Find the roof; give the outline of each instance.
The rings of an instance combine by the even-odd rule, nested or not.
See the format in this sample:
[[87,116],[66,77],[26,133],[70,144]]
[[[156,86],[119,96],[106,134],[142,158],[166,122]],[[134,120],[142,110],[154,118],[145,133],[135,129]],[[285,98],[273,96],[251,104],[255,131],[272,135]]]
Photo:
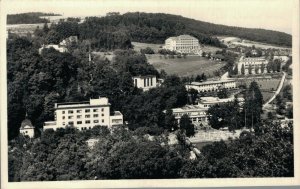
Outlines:
[[133,78],[144,78],[153,77],[157,77],[154,75],[139,75],[137,76],[133,76]]
[[169,37],[168,39],[176,40],[185,39],[192,39],[190,38],[194,39],[198,39],[190,35],[184,34],[185,35],[180,35],[176,37]]
[[172,109],[173,113],[185,112],[198,111],[207,111],[207,108],[203,108],[202,106],[196,105],[187,105],[185,106],[184,106],[180,108],[176,108]]
[[219,80],[215,81],[211,81],[199,82],[193,82],[190,84],[186,84],[189,85],[200,85],[198,86],[213,84],[219,84],[220,83],[221,84],[222,83],[235,82],[235,80]]
[[25,126],[30,126],[28,127],[34,128],[30,120],[26,118],[26,119],[23,120],[21,124],[21,128],[19,129],[25,129]]

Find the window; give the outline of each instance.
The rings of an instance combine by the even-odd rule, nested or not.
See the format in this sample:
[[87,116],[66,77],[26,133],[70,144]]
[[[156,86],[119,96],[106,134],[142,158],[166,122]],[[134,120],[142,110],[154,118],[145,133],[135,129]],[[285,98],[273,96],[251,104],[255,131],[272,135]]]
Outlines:
[[73,110],[68,110],[68,113],[71,114],[73,113]]
[[77,119],[79,119],[83,117],[81,115],[77,115]]
[[101,116],[104,116],[104,114],[101,114]]
[[98,109],[93,109],[93,112],[98,112]]
[[81,113],[83,111],[81,110],[77,110],[77,113]]
[[99,120],[95,120],[92,122],[96,123],[99,123]]
[[101,108],[102,113],[104,110],[104,108]]
[[73,125],[74,123],[75,122],[71,121],[67,123],[69,123],[69,125]]
[[77,121],[77,124],[82,124],[82,121]]
[[97,115],[99,114],[94,114],[93,116],[94,118],[99,116]]
[[90,111],[90,109],[85,109],[85,113],[91,112]]
[[68,116],[68,119],[72,119],[74,117],[72,116]]
[[104,123],[104,119],[102,119],[102,123]]
[[62,116],[62,119],[65,119],[65,116]]
[[65,111],[62,111],[62,114],[65,114]]
[[85,115],[85,118],[90,118],[90,115]]
[[85,123],[88,124],[90,123],[90,120],[86,120]]
[[65,125],[65,122],[63,122],[63,125]]

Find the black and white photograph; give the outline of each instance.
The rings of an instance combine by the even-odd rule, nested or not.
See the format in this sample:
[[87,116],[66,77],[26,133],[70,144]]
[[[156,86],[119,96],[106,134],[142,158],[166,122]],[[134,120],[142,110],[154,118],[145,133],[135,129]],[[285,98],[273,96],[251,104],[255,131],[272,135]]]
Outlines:
[[295,131],[299,101],[295,101],[299,86],[299,58],[299,15],[294,14],[300,1],[270,0],[206,0],[176,1],[141,0],[109,1],[105,0],[69,1],[12,0],[2,2],[1,15],[5,25],[1,26],[3,43],[1,65],[1,178],[6,184],[3,188],[37,186],[51,188],[51,183],[62,183],[67,189],[75,181],[87,181],[80,184],[104,181],[127,181],[121,187],[128,187],[126,183],[137,182],[139,186],[179,186],[173,184],[182,182],[183,186],[211,179],[214,186],[225,179],[231,179],[228,187],[244,179],[253,179],[247,183],[252,186],[257,178],[263,186],[273,184],[259,179],[273,179],[274,183],[284,181],[286,185],[296,185],[296,155]]

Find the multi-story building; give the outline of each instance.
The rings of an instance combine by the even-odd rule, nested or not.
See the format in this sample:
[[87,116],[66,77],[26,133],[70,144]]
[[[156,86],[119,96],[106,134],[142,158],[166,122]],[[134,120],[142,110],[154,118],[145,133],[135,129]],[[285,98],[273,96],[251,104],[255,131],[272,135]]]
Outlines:
[[[242,56],[239,61],[238,64],[238,74],[242,74],[242,69],[244,69],[244,74],[246,75],[251,73],[252,74],[259,74],[263,72],[263,73],[267,73],[267,69],[268,59],[267,61],[265,57],[250,57],[244,58],[246,57]],[[263,71],[262,69],[263,66]]]
[[20,130],[20,134],[24,135],[25,136],[29,136],[27,137],[33,138],[34,136],[34,128],[31,122],[28,118],[27,118],[23,120],[21,124]]
[[[235,97],[233,97],[221,99],[217,97],[201,97],[198,101],[198,105],[202,107],[203,108],[209,108],[213,106],[213,105],[226,103],[231,102],[233,102],[235,99]],[[244,98],[240,97],[238,97],[237,100],[240,105],[242,105],[244,102]]]
[[144,91],[148,91],[149,89],[157,87],[157,79],[155,75],[148,75],[144,76],[134,76],[133,78],[134,86],[138,88],[140,88]]
[[202,53],[201,50],[198,39],[192,36],[188,35],[179,35],[181,36],[173,37],[169,37],[169,38],[165,40],[165,45],[163,48],[171,51],[175,51],[181,53],[187,53],[200,54]]
[[176,108],[172,109],[173,113],[174,116],[178,123],[179,124],[181,117],[186,114],[188,115],[193,124],[197,126],[201,124],[207,124],[208,120],[206,112],[208,109],[209,108],[204,108],[200,105],[187,105],[185,106],[180,108]]
[[217,91],[223,88],[230,89],[236,88],[236,81],[234,80],[219,80],[217,81],[196,82],[192,82],[191,84],[186,84],[185,86],[187,90],[194,89],[198,91],[199,92],[204,92]]
[[91,128],[97,125],[106,126],[110,127],[116,125],[123,125],[123,116],[120,111],[115,111],[111,116],[110,109],[110,104],[107,97],[102,97],[98,99],[90,99],[90,101],[78,102],[55,103],[55,121],[48,121],[44,123],[44,129],[52,129],[56,130],[58,128],[63,128],[67,126],[73,126],[80,130],[92,129]]

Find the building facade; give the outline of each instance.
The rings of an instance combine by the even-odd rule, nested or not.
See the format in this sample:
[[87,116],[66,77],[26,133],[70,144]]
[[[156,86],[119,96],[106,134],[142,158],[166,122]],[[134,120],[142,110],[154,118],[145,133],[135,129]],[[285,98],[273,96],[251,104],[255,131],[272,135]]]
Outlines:
[[39,50],[39,54],[41,54],[43,49],[48,48],[53,48],[57,51],[62,52],[60,53],[68,52],[68,49],[66,47],[58,45],[54,45],[53,44],[49,45],[42,45],[41,49],[40,47]]
[[245,75],[252,74],[256,74],[267,73],[267,68],[268,60],[267,60],[263,57],[248,57],[246,58],[242,56],[239,61],[238,64],[238,74],[243,74],[243,71]]
[[143,90],[144,91],[148,91],[149,89],[157,87],[158,83],[157,84],[157,79],[155,75],[147,75],[145,76],[137,76],[133,77],[134,86]]
[[26,118],[26,119],[22,121],[20,129],[20,134],[24,136],[29,136],[27,137],[33,138],[34,136],[34,128],[30,120]]
[[[236,97],[233,97],[221,99],[217,97],[201,97],[198,101],[198,105],[203,108],[209,108],[213,106],[214,105],[218,104],[222,104],[230,102],[234,102],[235,98]],[[244,102],[244,98],[240,97],[238,97],[239,98],[236,98],[238,103],[240,104],[238,105],[242,105]]]
[[208,123],[208,120],[206,112],[208,109],[209,108],[204,108],[200,105],[187,105],[185,106],[180,108],[176,108],[172,109],[174,115],[176,120],[178,123],[179,125],[180,120],[183,115],[187,114],[192,122],[195,126],[199,126],[200,124],[204,125]]
[[165,45],[163,48],[171,51],[175,51],[181,53],[187,53],[200,54],[202,53],[201,50],[198,39],[192,36],[188,35],[179,35],[181,36],[173,37],[169,37],[169,38],[165,40]]
[[64,128],[68,126],[72,126],[80,130],[84,130],[89,129],[97,125],[106,126],[110,127],[116,125],[123,125],[123,116],[120,111],[115,111],[112,115],[110,112],[110,104],[107,97],[102,97],[98,99],[90,99],[90,101],[78,102],[55,103],[55,121],[48,121],[44,123],[44,129],[52,129],[56,130],[58,128]]
[[232,89],[236,88],[236,81],[232,80],[218,80],[220,81],[215,81],[197,82],[193,82],[190,84],[186,84],[185,86],[187,90],[194,89],[198,91],[199,92],[204,92],[217,91],[224,88],[228,89]]

